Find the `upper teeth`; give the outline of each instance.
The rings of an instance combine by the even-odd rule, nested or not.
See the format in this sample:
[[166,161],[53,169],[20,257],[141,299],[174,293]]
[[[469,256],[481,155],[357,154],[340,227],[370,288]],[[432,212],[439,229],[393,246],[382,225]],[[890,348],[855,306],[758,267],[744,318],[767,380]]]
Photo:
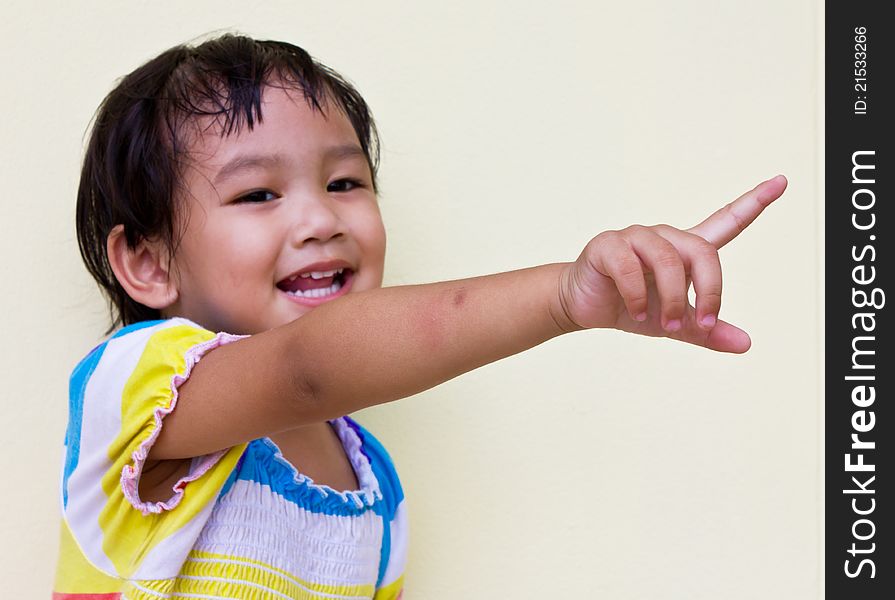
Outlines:
[[289,281],[294,281],[297,277],[306,278],[321,279],[325,277],[330,277],[336,274],[340,274],[343,272],[343,268],[338,268],[340,269],[320,272],[309,272],[301,273],[298,275],[294,275],[289,278]]

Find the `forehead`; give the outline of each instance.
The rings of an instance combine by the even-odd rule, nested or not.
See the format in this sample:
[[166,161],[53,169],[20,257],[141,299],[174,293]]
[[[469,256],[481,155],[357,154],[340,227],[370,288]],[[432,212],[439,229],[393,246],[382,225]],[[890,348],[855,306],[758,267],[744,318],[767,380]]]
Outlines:
[[324,96],[318,106],[299,89],[280,84],[265,85],[261,91],[260,112],[256,114],[252,128],[244,118],[228,133],[228,123],[223,115],[203,115],[189,118],[182,129],[181,137],[189,167],[203,171],[214,171],[230,160],[244,153],[261,154],[296,155],[309,158],[336,146],[343,147],[354,146],[360,149],[360,143],[351,122],[337,103]]

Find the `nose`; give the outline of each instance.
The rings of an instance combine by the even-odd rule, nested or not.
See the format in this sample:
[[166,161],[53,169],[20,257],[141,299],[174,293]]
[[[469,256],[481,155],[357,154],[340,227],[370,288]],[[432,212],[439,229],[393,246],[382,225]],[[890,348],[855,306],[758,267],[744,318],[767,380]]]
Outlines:
[[294,218],[295,222],[293,233],[293,244],[298,247],[313,241],[325,242],[338,237],[346,235],[347,228],[339,213],[336,200],[331,199],[324,193],[309,194],[300,198],[296,203]]

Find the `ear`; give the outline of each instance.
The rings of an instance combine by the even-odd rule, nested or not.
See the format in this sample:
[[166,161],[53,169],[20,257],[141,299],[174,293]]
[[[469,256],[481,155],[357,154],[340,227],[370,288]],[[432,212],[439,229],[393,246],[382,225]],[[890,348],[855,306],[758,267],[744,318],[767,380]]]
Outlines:
[[107,253],[112,270],[118,281],[130,297],[137,302],[153,309],[162,310],[172,305],[178,298],[179,294],[175,279],[170,272],[169,267],[168,252],[162,243],[141,240],[134,249],[129,248],[124,234],[123,225],[116,225],[109,234],[107,240]]

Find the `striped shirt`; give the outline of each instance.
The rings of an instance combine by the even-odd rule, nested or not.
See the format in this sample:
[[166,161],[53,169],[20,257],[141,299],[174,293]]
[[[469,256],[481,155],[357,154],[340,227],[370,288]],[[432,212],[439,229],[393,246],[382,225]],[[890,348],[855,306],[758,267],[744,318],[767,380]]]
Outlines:
[[148,502],[139,498],[138,481],[149,450],[160,433],[164,417],[175,409],[179,388],[203,354],[241,337],[211,332],[180,318],[135,324],[121,330],[90,353],[73,371],[70,386],[70,418],[66,435],[61,494],[63,520],[54,600],[155,600],[164,598],[359,599],[391,600],[401,598],[407,543],[407,522],[403,491],[388,453],[371,434],[347,416],[331,421],[358,479],[359,490],[338,491],[300,474],[268,437],[192,459],[188,473],[176,483],[165,501]]

